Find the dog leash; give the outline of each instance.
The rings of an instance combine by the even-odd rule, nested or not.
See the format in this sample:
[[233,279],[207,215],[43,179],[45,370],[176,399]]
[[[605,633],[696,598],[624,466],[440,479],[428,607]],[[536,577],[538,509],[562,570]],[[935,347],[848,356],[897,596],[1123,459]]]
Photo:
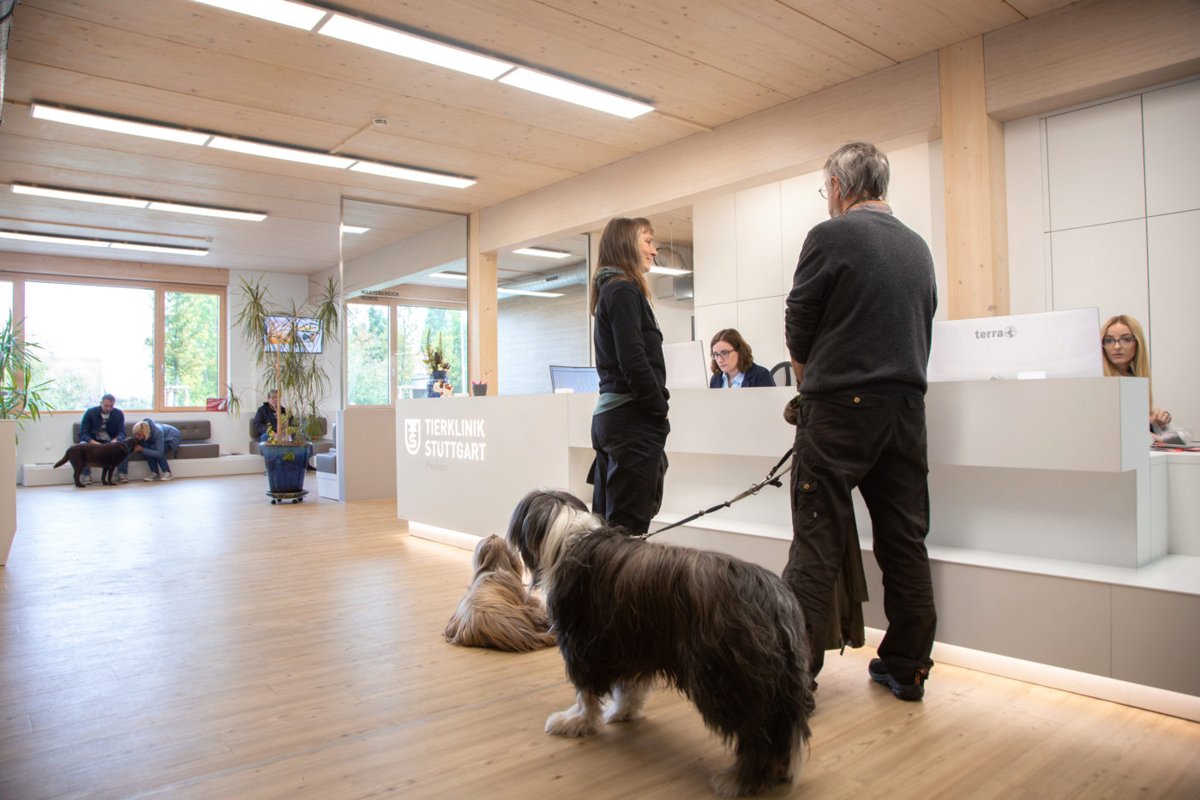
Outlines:
[[789,448],[780,460],[775,464],[762,481],[753,485],[730,499],[706,509],[697,512],[683,519],[652,532],[629,537],[644,540],[663,532],[686,524],[705,515],[721,510],[749,496],[756,495],[765,486],[770,485],[778,487],[782,486],[782,477],[791,470],[791,463],[784,467],[793,454],[794,448]]

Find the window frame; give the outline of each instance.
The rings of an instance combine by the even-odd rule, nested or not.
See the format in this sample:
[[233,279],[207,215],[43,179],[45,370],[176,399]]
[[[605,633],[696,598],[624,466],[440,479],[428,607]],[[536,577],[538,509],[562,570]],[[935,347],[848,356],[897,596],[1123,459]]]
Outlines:
[[[229,347],[228,286],[208,284],[177,283],[169,281],[110,278],[64,274],[44,274],[0,270],[0,279],[13,282],[13,316],[15,320],[24,320],[26,316],[25,283],[50,283],[154,290],[155,317],[154,327],[153,408],[122,408],[130,412],[170,413],[181,412],[190,413],[207,411],[207,405],[165,407],[165,305],[165,294],[171,292],[218,295],[219,300],[218,391],[223,394],[228,386],[229,364]],[[55,409],[46,414],[78,414],[87,409]]]

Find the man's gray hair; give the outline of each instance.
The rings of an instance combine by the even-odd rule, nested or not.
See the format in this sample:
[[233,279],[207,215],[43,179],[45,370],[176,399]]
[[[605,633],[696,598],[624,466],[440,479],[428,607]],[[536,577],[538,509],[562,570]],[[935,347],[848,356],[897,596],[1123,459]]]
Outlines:
[[826,174],[837,179],[843,197],[854,200],[883,199],[886,195],[890,178],[890,167],[886,155],[872,144],[866,142],[856,141],[842,145],[828,157],[824,170]]
[[115,396],[110,393],[102,395],[101,402],[107,401],[111,401],[115,404],[116,400]]

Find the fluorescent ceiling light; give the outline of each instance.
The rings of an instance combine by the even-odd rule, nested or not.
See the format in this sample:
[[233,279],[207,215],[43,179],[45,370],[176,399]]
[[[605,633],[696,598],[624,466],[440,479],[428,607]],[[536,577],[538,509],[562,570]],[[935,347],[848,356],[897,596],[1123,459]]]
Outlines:
[[527,290],[509,289],[498,287],[496,291],[500,294],[555,298],[563,296],[563,293]]
[[256,17],[262,19],[310,31],[328,13],[323,9],[319,9],[286,0],[194,0],[207,5]]
[[341,231],[346,234],[358,235],[369,231],[370,227],[366,227],[341,224]]
[[10,187],[14,193],[37,196],[135,208],[146,208],[149,202],[147,199],[115,196],[13,183]]
[[126,120],[118,118],[68,110],[35,103],[31,106],[31,115],[36,118],[112,132],[158,139],[192,145],[204,145],[209,139],[211,134]]
[[655,265],[650,268],[649,272],[653,274],[657,274],[673,276],[682,276],[692,274],[691,270],[682,269],[659,266]]
[[207,255],[208,250],[199,248],[188,248],[160,245],[121,242],[111,242],[111,249],[120,249],[197,256],[203,256]]
[[512,252],[516,254],[541,257],[553,259],[562,259],[570,257],[573,253],[534,247],[516,249]]
[[214,148],[246,154],[335,168],[345,169],[354,163],[353,159],[311,151],[222,136],[214,136],[208,146]]
[[475,184],[475,179],[433,172],[366,161],[359,161],[349,168],[353,171],[368,173],[396,179],[420,182],[456,188],[466,188]]
[[108,247],[111,242],[92,239],[66,237],[10,231],[0,231],[0,238],[55,244],[61,244],[94,247]]
[[631,119],[654,110],[653,106],[574,82],[525,68],[520,67],[501,77],[499,82],[607,113]]
[[152,201],[148,205],[148,209],[194,215],[214,217],[256,222],[265,220],[268,216],[264,213],[243,211],[231,209],[192,205],[165,201]]
[[467,281],[468,277],[466,274],[462,273],[438,272],[436,273],[431,273],[429,277],[443,279],[461,281]]
[[334,14],[317,32],[323,35],[483,78],[493,80],[513,68],[513,64],[382,26],[338,14]]
[[161,210],[190,214],[253,221],[260,221],[266,219],[267,214],[212,207],[199,206],[142,198],[110,195],[14,183],[10,185],[14,193],[133,208]]
[[198,256],[205,256],[209,250],[200,248],[190,248],[162,245],[122,242],[100,239],[76,237],[70,237],[0,230],[0,238],[37,242],[41,243],[88,247],[135,250]]

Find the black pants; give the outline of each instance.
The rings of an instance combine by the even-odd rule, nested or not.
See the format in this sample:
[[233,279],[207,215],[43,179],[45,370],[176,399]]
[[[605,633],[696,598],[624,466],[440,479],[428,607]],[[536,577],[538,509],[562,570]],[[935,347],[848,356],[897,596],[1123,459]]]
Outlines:
[[651,520],[661,507],[667,461],[664,450],[669,428],[668,420],[648,418],[633,402],[593,416],[591,434],[595,458],[589,480],[593,485],[593,512],[604,516],[608,524],[623,526],[632,534],[647,533]]
[[[793,540],[784,577],[802,604],[812,642],[822,642],[833,589],[847,537],[857,535],[850,491],[857,485],[867,505],[872,522],[875,557],[883,575],[885,613],[890,624],[878,651],[892,675],[902,682],[910,682],[918,670],[928,670],[936,625],[936,614],[925,538],[929,527],[928,474],[924,398],[919,393],[864,393],[804,399],[798,417],[791,485]],[[812,670],[814,677],[823,665],[824,650],[814,647]]]

